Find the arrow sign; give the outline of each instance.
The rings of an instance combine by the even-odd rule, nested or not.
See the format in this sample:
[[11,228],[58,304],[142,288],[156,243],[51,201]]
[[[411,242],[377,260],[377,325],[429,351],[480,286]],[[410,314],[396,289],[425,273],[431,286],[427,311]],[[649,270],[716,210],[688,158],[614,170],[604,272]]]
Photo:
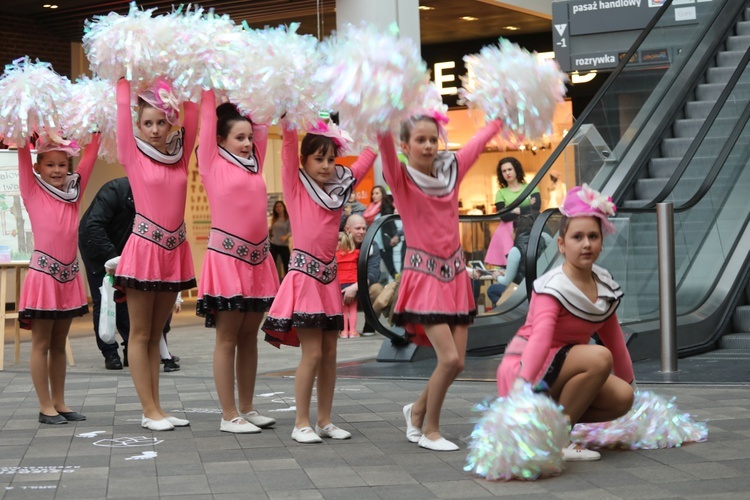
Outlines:
[[563,36],[564,32],[565,33],[567,26],[567,24],[555,24],[554,26],[559,35],[559,36]]

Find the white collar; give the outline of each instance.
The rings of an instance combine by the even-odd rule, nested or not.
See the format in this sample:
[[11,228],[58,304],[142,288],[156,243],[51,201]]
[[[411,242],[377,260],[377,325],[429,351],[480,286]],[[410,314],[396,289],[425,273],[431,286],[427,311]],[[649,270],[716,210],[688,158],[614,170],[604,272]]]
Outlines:
[[546,294],[555,297],[570,314],[587,321],[597,323],[605,321],[614,313],[620,302],[623,293],[619,285],[612,278],[608,271],[594,263],[592,273],[597,285],[597,301],[592,303],[579,288],[575,286],[563,271],[562,266],[555,268],[538,278],[534,283],[534,291],[538,294]]
[[254,146],[250,158],[243,158],[235,155],[221,146],[217,146],[219,155],[229,162],[252,173],[258,173],[258,162],[255,153],[255,149]]
[[321,188],[303,169],[299,168],[299,177],[308,193],[315,203],[327,210],[338,210],[348,201],[352,188],[356,181],[351,170],[341,165],[335,165],[334,179],[328,182]]
[[166,145],[167,153],[162,153],[142,138],[135,136],[137,147],[143,154],[160,163],[171,165],[178,163],[182,159],[183,153],[183,138],[184,128],[170,134],[167,139]]
[[431,175],[424,174],[412,167],[405,165],[407,173],[414,183],[426,194],[432,196],[444,196],[451,193],[454,189],[456,185],[458,171],[456,158],[454,153],[447,151],[439,152],[433,163]]
[[56,188],[43,180],[39,174],[35,171],[33,171],[36,180],[39,185],[52,196],[64,202],[73,203],[78,201],[80,193],[80,175],[77,173],[68,173],[62,191]]

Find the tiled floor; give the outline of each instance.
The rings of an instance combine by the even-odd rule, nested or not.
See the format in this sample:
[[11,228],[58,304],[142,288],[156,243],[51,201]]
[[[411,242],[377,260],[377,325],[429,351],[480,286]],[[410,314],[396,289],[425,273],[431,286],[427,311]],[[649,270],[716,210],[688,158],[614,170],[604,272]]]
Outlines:
[[[405,440],[401,405],[414,400],[425,383],[418,380],[390,380],[370,378],[339,378],[334,406],[335,422],[353,433],[352,440],[300,446],[289,438],[294,419],[292,377],[259,376],[255,393],[257,408],[278,420],[276,427],[255,435],[220,434],[217,402],[211,370],[213,332],[206,329],[186,311],[179,315],[170,338],[170,348],[182,358],[183,370],[160,377],[163,407],[191,420],[191,427],[157,434],[140,428],[140,407],[127,369],[119,372],[106,371],[91,335],[87,335],[89,317],[76,322],[72,343],[77,365],[68,369],[67,403],[89,416],[86,422],[55,427],[37,424],[37,403],[28,372],[28,343],[22,346],[22,364],[12,365],[12,345],[6,345],[6,372],[0,372],[0,498],[62,498],[81,499],[175,497],[186,498],[239,498],[262,499],[321,498],[331,499],[528,498],[614,499],[619,498],[749,498],[750,492],[750,386],[659,385],[647,387],[663,394],[677,396],[680,407],[710,421],[709,442],[676,449],[653,451],[604,451],[601,462],[570,464],[561,476],[534,482],[492,483],[464,473],[465,443],[472,427],[473,405],[496,390],[491,382],[456,382],[446,400],[441,422],[446,435],[462,443],[462,451],[442,454],[423,450]],[[293,369],[299,357],[298,349],[279,349],[260,345],[260,371],[277,373]],[[381,342],[377,338],[340,341],[340,362],[373,357]]]

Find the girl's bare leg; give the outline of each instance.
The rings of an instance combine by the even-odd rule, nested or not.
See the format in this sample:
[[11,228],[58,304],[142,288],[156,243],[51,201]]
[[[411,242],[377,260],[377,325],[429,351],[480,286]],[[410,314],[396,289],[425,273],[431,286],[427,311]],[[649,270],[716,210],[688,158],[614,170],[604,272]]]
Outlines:
[[64,394],[67,364],[66,349],[66,342],[72,321],[72,317],[68,319],[63,319],[55,320],[52,328],[48,359],[48,367],[49,385],[51,389],[51,397],[54,407],[57,412],[69,412],[72,410],[66,405]]
[[322,335],[322,347],[321,358],[317,373],[317,401],[318,410],[317,423],[321,428],[331,423],[331,416],[336,377],[337,344],[338,336],[336,331],[324,331]]
[[296,413],[295,426],[299,429],[305,427],[311,427],[310,422],[310,405],[311,401],[313,384],[320,365],[322,357],[323,331],[318,329],[298,329],[297,331],[300,342],[302,353],[301,359],[295,375],[295,391]]
[[253,401],[258,363],[258,348],[257,341],[258,333],[263,317],[263,313],[245,313],[237,342],[236,371],[237,387],[240,413],[246,414],[254,410]]

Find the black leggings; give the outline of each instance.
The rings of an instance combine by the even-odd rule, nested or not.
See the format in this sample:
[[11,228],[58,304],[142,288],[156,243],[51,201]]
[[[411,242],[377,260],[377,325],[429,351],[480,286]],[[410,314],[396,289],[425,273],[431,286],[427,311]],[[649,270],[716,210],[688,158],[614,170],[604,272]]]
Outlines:
[[280,256],[284,272],[284,275],[288,273],[288,266],[290,258],[290,248],[286,245],[280,245],[270,244],[270,250],[275,263]]

